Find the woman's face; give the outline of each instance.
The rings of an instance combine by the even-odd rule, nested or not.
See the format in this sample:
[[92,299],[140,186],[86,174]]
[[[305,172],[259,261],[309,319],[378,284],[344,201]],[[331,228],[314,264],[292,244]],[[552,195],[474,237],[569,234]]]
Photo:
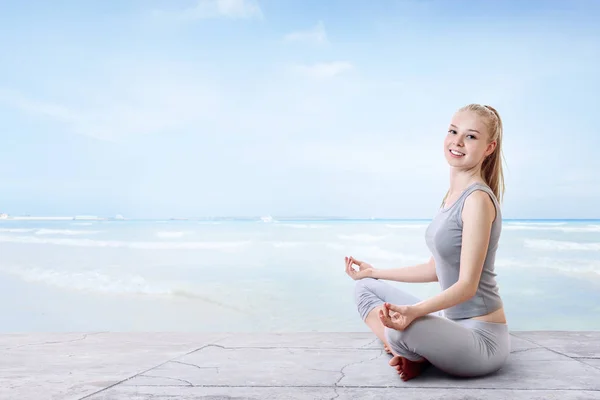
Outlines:
[[490,142],[489,130],[482,117],[471,111],[463,111],[455,114],[452,119],[444,143],[444,151],[447,162],[453,167],[457,167],[463,169],[471,169],[482,163],[485,157],[492,153],[496,146],[496,142]]

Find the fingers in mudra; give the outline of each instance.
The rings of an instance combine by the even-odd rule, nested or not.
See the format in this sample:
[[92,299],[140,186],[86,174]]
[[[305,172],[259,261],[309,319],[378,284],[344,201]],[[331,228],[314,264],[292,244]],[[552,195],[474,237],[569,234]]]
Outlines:
[[[361,279],[368,275],[365,274],[362,262],[356,260],[352,257],[345,257],[345,268],[347,275],[349,275],[352,279],[356,280]],[[356,270],[353,266],[354,264],[358,265],[360,269]]]
[[382,307],[379,312],[379,316],[383,324],[388,327],[392,327],[394,317],[396,320],[398,316],[398,314],[390,310],[390,306],[388,303],[384,303]]
[[351,264],[356,265],[360,268],[362,267],[363,262],[354,258],[354,257],[351,256],[349,257]]
[[405,306],[398,306],[387,303],[384,303],[382,308],[380,309],[379,314],[380,319],[384,326],[392,329],[399,330],[403,330],[412,322],[412,318],[408,314],[408,308]]
[[352,261],[350,257],[345,257],[345,269],[347,274],[354,279],[356,275],[356,271],[355,270],[352,266]]

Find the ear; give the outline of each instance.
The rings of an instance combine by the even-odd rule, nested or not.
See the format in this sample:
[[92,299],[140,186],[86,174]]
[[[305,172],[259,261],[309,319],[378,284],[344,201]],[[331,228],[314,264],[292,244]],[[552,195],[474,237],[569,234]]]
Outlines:
[[488,145],[485,152],[485,157],[487,157],[493,153],[497,145],[497,141],[493,141],[488,144]]

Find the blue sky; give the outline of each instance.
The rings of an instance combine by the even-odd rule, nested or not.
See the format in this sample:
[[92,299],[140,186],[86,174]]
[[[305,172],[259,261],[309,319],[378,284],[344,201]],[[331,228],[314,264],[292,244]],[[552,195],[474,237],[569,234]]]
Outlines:
[[434,213],[448,185],[448,172],[441,146],[451,114],[466,102],[493,104],[504,118],[507,186],[503,215],[508,218],[600,218],[600,177],[598,113],[600,106],[600,26],[600,5],[594,1],[468,1],[422,0],[407,1],[207,0],[109,0],[91,2],[65,1],[0,1],[0,92],[2,195],[0,210],[11,214],[56,215],[92,214],[110,216],[151,217],[235,215],[331,215],[365,217],[429,218]]

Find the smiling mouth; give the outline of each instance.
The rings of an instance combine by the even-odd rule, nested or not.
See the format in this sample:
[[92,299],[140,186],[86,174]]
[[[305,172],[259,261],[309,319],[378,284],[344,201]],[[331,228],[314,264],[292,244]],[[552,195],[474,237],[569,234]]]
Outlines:
[[465,155],[466,154],[450,149],[449,151],[453,156],[457,157],[461,157]]

